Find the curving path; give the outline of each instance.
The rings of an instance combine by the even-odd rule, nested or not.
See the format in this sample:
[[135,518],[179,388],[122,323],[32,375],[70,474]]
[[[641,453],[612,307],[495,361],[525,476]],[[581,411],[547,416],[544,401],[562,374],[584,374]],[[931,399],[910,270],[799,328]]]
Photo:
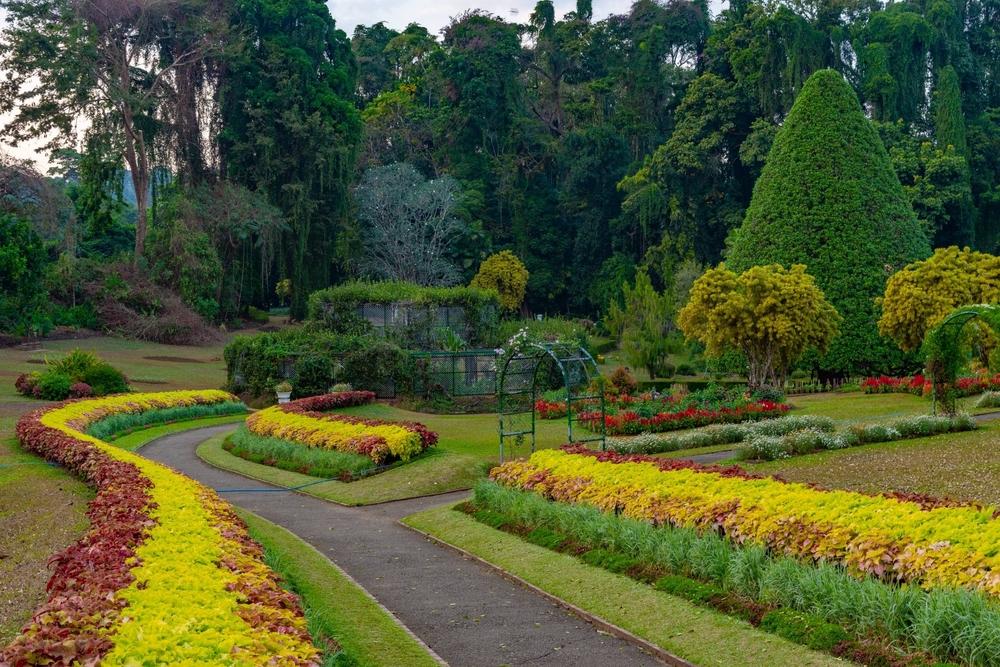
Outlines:
[[[282,526],[321,551],[341,567],[452,667],[496,667],[502,665],[535,665],[577,667],[611,667],[652,666],[660,663],[631,644],[601,633],[587,623],[479,565],[436,545],[395,523],[400,519],[415,512],[463,499],[465,492],[352,509],[292,492],[237,492],[221,494],[231,503]],[[196,449],[205,439],[234,429],[234,425],[222,425],[168,435],[143,446],[141,455],[168,465],[217,490],[238,489],[274,489],[267,484],[209,466],[196,456]]]

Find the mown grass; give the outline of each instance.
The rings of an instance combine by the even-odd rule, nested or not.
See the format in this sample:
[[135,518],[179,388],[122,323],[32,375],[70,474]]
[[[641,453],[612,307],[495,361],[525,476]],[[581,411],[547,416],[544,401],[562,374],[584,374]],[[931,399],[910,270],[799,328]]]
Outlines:
[[488,527],[467,516],[443,507],[414,514],[404,519],[404,523],[468,551],[563,599],[699,665],[756,666],[819,666],[851,664],[754,629],[745,622],[696,606],[632,580],[585,564],[571,556],[557,553]]
[[439,665],[411,636],[325,557],[288,531],[251,513],[236,508],[236,512],[248,525],[251,536],[265,547],[268,564],[284,578],[289,588],[301,596],[312,633],[326,636],[336,640],[344,654],[333,661],[333,665],[430,667]]
[[[373,476],[349,483],[334,481],[324,482],[307,487],[302,492],[327,500],[347,505],[361,505],[402,499],[471,488],[476,481],[485,475],[486,469],[482,460],[474,456],[432,448],[427,455],[405,465]],[[221,449],[227,435],[223,434],[209,439],[200,445],[196,453],[210,464],[282,487],[294,487],[318,481],[314,477],[250,462]]]
[[14,435],[15,416],[0,418],[0,466],[12,466],[0,469],[0,645],[6,644],[15,637],[36,608],[47,598],[46,587],[51,571],[46,565],[49,558],[75,543],[87,528],[86,505],[94,495],[88,487],[59,468],[42,464],[43,460],[22,450]]

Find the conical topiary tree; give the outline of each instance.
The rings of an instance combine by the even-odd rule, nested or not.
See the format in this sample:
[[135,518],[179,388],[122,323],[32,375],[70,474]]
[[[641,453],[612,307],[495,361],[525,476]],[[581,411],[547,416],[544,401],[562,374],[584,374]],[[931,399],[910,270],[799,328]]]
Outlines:
[[757,182],[743,225],[735,234],[725,266],[738,274],[756,265],[805,264],[828,299],[844,319],[840,335],[820,362],[820,368],[835,372],[883,372],[897,370],[903,358],[895,343],[879,338],[875,300],[883,294],[888,276],[911,262],[930,256],[930,246],[895,174],[886,151],[871,123],[865,118],[857,98],[840,74],[832,70],[819,70],[808,79],[776,137],[763,172]]

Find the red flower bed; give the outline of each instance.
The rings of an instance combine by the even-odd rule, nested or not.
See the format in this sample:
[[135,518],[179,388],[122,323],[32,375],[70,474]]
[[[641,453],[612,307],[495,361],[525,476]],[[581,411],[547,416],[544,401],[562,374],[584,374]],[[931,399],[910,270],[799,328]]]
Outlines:
[[885,376],[864,379],[860,384],[862,391],[867,394],[902,393],[908,393],[919,396],[923,395],[927,392],[931,382],[921,374],[910,377],[896,378]]
[[299,399],[279,406],[285,413],[323,412],[331,410],[359,406],[373,403],[376,397],[374,393],[369,391],[350,391],[322,395]]
[[62,465],[98,491],[87,513],[91,528],[77,543],[48,561],[56,566],[48,585],[49,598],[36,612],[26,630],[0,653],[0,663],[14,667],[43,664],[68,665],[72,663],[90,664],[112,648],[106,632],[117,624],[119,612],[127,605],[126,600],[116,598],[114,593],[129,586],[134,578],[129,570],[135,565],[127,562],[146,538],[145,530],[155,521],[147,515],[155,508],[147,491],[152,485],[134,464],[117,461],[86,442],[77,440],[59,431],[42,425],[40,421],[47,408],[29,413],[18,422],[15,432],[25,449]]
[[[645,432],[661,432],[691,428],[720,423],[735,423],[773,418],[784,415],[789,409],[788,405],[775,403],[771,401],[761,401],[736,408],[728,408],[724,407],[712,410],[693,407],[677,412],[663,412],[647,418],[639,416],[636,412],[627,410],[615,415],[605,415],[605,432],[610,435],[627,435]],[[582,423],[593,430],[599,429],[599,413],[580,413],[580,419]]]
[[538,399],[535,404],[535,409],[539,418],[545,420],[563,418],[567,416],[567,406],[566,402],[550,402],[543,399]]

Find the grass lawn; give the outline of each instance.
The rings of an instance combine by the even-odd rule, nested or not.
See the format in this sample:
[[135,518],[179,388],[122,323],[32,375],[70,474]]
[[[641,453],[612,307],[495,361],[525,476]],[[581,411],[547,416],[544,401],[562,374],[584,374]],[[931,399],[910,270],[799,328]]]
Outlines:
[[403,519],[404,523],[468,551],[563,599],[699,665],[803,667],[852,664],[757,630],[744,622],[691,604],[628,578],[585,564],[573,557],[530,544],[516,537],[488,527],[445,506],[418,513]]
[[976,431],[941,435],[933,437],[869,445],[843,450],[823,452],[774,462],[744,465],[748,470],[770,475],[777,474],[788,481],[813,482],[829,487],[872,493],[891,490],[903,490],[975,501],[992,505],[1000,505],[1000,424],[989,422]]
[[0,400],[23,400],[13,391],[13,382],[20,373],[43,370],[45,366],[28,360],[57,359],[76,348],[94,351],[103,359],[125,373],[137,391],[168,391],[186,389],[216,389],[222,386],[226,379],[225,363],[222,359],[223,344],[208,347],[174,346],[106,337],[98,337],[81,340],[49,341],[42,339],[42,350],[29,350],[18,348],[0,348]]
[[320,553],[288,531],[253,514],[236,508],[236,512],[248,525],[251,535],[265,547],[268,564],[284,578],[289,588],[301,595],[312,634],[322,634],[335,639],[353,665],[391,665],[401,667],[432,667],[438,664],[415,640],[338,568]]
[[[316,497],[347,505],[360,505],[414,497],[469,488],[481,477],[485,475],[485,466],[482,459],[433,447],[426,455],[404,466],[350,483],[331,481],[310,486],[301,490]],[[315,482],[317,478],[251,462],[233,455],[221,448],[226,437],[222,434],[205,441],[197,450],[198,455],[210,464],[283,487],[294,487]]]
[[15,637],[37,607],[47,599],[46,585],[52,573],[46,564],[50,557],[61,552],[76,542],[87,528],[86,507],[93,494],[86,486],[57,467],[39,464],[43,460],[23,451],[14,436],[15,416],[0,418],[0,467],[0,477],[0,645],[6,644]]

